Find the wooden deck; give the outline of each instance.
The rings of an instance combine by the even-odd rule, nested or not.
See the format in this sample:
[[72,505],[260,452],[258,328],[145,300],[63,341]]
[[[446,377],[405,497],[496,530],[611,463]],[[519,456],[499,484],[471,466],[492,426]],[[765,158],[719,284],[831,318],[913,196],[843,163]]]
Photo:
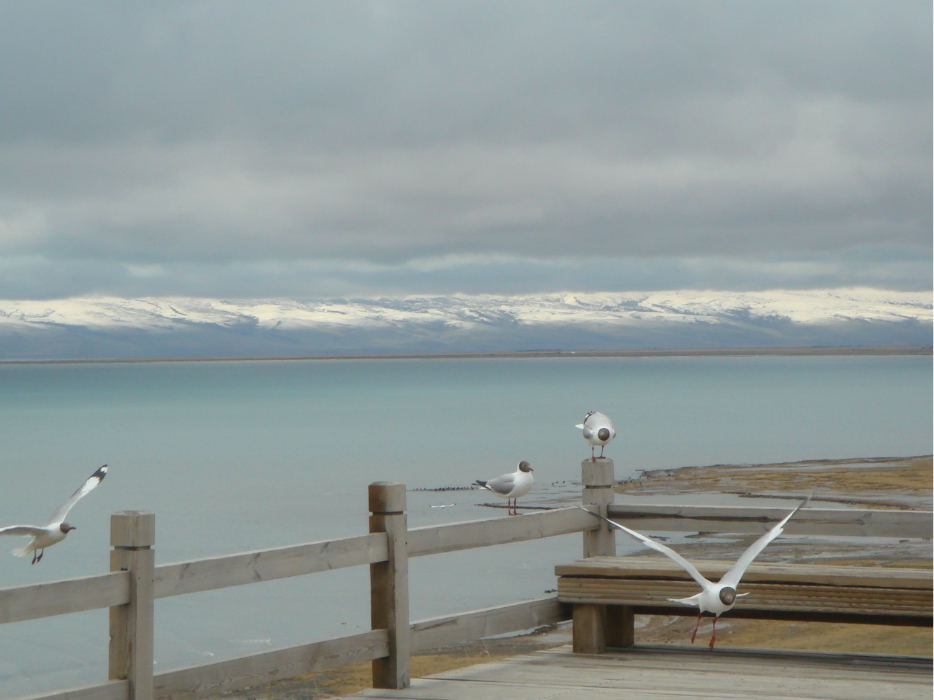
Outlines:
[[405,700],[546,700],[552,698],[655,700],[695,698],[786,700],[792,699],[823,700],[930,700],[932,692],[932,661],[926,658],[754,650],[718,649],[714,652],[677,646],[648,645],[632,647],[624,652],[595,655],[572,654],[569,646],[511,658],[506,661],[473,666],[412,681],[410,690],[369,689],[348,697]]

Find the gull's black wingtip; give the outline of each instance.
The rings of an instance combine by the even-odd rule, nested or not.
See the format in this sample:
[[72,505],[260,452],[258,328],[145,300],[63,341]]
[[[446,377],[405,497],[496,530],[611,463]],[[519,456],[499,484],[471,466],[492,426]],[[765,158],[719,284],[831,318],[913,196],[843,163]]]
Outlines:
[[99,480],[103,480],[108,472],[108,465],[103,465],[92,474],[90,478],[95,478],[95,477]]

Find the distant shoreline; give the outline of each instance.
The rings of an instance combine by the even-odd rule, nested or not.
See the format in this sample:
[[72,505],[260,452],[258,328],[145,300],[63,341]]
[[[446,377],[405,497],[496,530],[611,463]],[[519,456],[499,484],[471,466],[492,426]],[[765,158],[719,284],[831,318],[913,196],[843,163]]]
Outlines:
[[673,357],[747,357],[770,356],[794,357],[803,356],[932,356],[932,345],[920,346],[856,346],[680,349],[602,350],[566,350],[469,352],[443,353],[404,353],[336,354],[283,356],[215,356],[100,358],[28,359],[0,360],[0,365],[44,364],[157,363],[180,362],[239,362],[264,361],[355,360],[523,359],[578,358],[628,358]]

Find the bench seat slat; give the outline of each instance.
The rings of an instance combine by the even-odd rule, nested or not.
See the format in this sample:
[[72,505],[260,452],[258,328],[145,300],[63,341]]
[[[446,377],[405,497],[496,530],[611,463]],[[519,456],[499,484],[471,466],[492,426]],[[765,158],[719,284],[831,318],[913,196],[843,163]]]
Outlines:
[[[738,600],[737,607],[746,610],[784,610],[804,612],[824,612],[885,615],[932,616],[931,596],[929,592],[909,589],[888,590],[875,587],[749,583],[743,581],[738,592],[750,594]],[[667,598],[686,598],[700,591],[694,581],[685,581],[563,577],[558,580],[558,600],[565,603],[608,604],[684,608],[680,603],[669,602]]]
[[[794,563],[753,563],[742,578],[741,586],[755,582],[777,582],[806,585],[818,585],[915,589],[930,594],[932,590],[932,569],[905,569]],[[661,556],[657,557],[597,557],[555,567],[558,577],[579,577],[621,579],[668,579],[692,581],[689,575],[676,563]],[[693,560],[694,564],[705,578],[716,581],[732,566],[732,562],[708,560]]]

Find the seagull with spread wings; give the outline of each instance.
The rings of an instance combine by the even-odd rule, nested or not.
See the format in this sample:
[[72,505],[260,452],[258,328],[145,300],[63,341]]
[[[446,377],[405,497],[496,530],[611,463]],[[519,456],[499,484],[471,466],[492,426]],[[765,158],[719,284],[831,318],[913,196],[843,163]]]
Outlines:
[[669,601],[698,606],[699,610],[697,622],[691,638],[691,643],[695,640],[701,617],[705,611],[714,614],[713,631],[710,643],[710,650],[714,648],[716,629],[716,622],[719,616],[733,608],[737,598],[749,594],[739,594],[735,591],[743,575],[751,563],[765,548],[771,542],[783,532],[783,527],[798,510],[809,502],[809,496],[777,524],[753,543],[739,558],[718,583],[714,583],[705,578],[694,565],[670,548],[648,537],[579,506],[583,510],[619,529],[651,548],[666,555],[680,565],[701,587],[702,591],[690,597],[682,599],[668,599]]
[[64,540],[68,533],[76,528],[65,521],[65,517],[78,501],[95,488],[104,478],[108,470],[107,465],[103,465],[91,475],[73,495],[55,511],[47,523],[41,527],[30,525],[17,525],[0,528],[0,535],[19,536],[27,536],[33,538],[29,543],[22,547],[12,550],[14,555],[22,557],[33,553],[32,565],[36,563],[42,559],[45,548]]

